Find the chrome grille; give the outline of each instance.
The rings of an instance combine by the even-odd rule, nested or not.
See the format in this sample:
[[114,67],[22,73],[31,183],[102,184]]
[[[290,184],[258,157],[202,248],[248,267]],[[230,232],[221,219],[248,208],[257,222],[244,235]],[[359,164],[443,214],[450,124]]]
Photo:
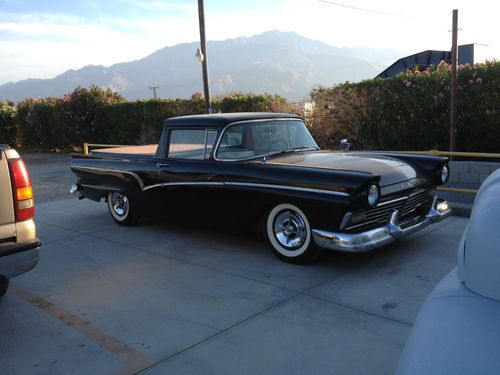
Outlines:
[[370,209],[365,209],[353,212],[350,221],[347,225],[346,231],[353,231],[364,230],[387,224],[389,220],[391,213],[396,209],[400,211],[400,222],[420,215],[424,212],[428,211],[432,205],[433,197],[431,189],[420,189],[407,196],[402,197],[379,203],[377,207]]

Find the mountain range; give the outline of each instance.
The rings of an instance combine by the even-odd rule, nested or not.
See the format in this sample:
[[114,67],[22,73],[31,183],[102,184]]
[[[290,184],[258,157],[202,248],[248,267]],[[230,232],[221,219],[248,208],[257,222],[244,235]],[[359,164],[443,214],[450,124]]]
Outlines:
[[[211,93],[215,95],[221,95],[231,92],[245,92],[278,94],[293,100],[306,97],[313,87],[328,86],[346,81],[357,81],[374,77],[402,55],[396,51],[365,48],[339,48],[303,37],[293,32],[270,31],[250,37],[243,37],[221,41],[209,41],[207,46]],[[72,91],[78,86],[87,87],[94,84],[104,88],[109,87],[115,90],[130,100],[151,98],[153,94],[149,86],[158,86],[157,95],[163,98],[186,98],[197,92],[202,92],[201,64],[194,57],[199,43],[193,42],[163,48],[139,60],[114,64],[110,67],[90,65],[77,70],[69,70],[51,79],[27,79],[15,83],[10,82],[0,86],[0,100],[9,100],[18,101],[27,97],[60,96]]]

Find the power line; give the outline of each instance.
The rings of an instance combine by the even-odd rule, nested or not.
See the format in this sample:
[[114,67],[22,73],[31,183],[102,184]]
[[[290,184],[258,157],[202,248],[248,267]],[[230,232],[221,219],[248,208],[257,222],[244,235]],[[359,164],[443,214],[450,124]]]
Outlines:
[[400,17],[411,18],[411,16],[387,12],[364,8],[347,5],[330,1],[326,0],[318,0],[318,1],[332,5],[349,9],[361,11],[371,13],[388,16]]

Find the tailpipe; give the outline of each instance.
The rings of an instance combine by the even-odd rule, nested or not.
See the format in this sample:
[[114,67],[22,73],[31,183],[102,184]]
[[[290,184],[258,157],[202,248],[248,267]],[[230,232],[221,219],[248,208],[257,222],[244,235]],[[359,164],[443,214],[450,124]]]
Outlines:
[[71,193],[69,194],[75,194],[80,188],[81,187],[77,184],[73,184],[70,188],[69,192]]

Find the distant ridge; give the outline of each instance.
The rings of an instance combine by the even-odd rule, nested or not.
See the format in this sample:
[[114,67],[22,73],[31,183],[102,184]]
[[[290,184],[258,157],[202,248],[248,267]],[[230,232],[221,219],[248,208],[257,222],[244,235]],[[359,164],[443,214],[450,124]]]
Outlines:
[[[319,85],[331,85],[347,81],[357,81],[373,77],[400,56],[396,51],[361,48],[337,48],[321,42],[308,39],[292,32],[269,31],[255,36],[208,42],[209,65],[211,89],[214,96],[236,91],[279,94],[293,100],[306,97],[312,88]],[[8,83],[0,86],[0,100],[9,100],[18,101],[28,97],[60,96],[72,91],[78,86],[88,87],[92,84],[112,88],[130,100],[152,98],[152,93],[148,86],[159,86],[158,95],[164,98],[186,98],[197,92],[202,92],[201,67],[194,57],[199,43],[181,44],[161,49],[139,60],[115,64],[108,67],[90,65],[77,70],[69,70],[52,79],[28,79],[13,83]]]

